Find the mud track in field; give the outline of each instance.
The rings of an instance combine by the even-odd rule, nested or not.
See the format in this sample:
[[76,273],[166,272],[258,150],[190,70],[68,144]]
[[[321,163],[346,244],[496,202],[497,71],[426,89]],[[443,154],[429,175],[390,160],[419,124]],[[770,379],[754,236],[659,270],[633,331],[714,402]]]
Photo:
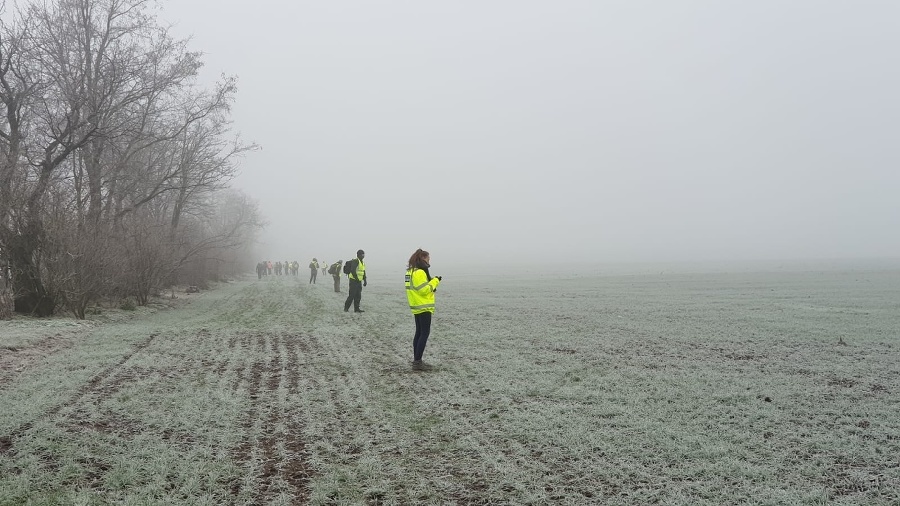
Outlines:
[[[293,498],[292,504],[306,504],[310,495],[309,481],[313,471],[308,462],[309,453],[302,436],[304,431],[303,414],[289,411],[290,405],[280,400],[285,396],[296,397],[299,393],[299,379],[300,355],[306,352],[309,336],[256,334],[242,339],[240,343],[234,339],[229,342],[229,346],[243,345],[253,348],[254,356],[268,357],[268,359],[254,361],[249,368],[240,365],[237,370],[239,381],[232,387],[236,392],[243,384],[251,404],[242,422],[242,428],[246,433],[246,439],[231,451],[235,464],[245,469],[252,469],[254,461],[261,462],[252,487],[254,504],[265,504],[271,502],[280,492],[288,492]],[[230,484],[231,495],[238,496],[244,485],[240,482],[235,481]]]
[[[135,344],[130,351],[125,354],[115,363],[105,368],[91,378],[66,401],[48,410],[37,418],[50,418],[66,408],[78,404],[87,396],[105,389],[104,383],[115,374],[136,354],[151,344],[159,334],[153,333],[146,338]],[[7,436],[0,437],[0,454],[12,453],[15,440],[29,431],[33,428],[33,422],[26,422],[15,429]]]

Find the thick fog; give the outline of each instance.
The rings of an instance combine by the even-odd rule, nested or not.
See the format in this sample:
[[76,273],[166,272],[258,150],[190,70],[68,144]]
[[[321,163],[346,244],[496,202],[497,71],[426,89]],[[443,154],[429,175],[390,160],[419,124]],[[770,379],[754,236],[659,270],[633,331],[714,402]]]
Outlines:
[[900,3],[892,1],[619,2],[575,1],[356,2],[169,0],[161,14],[179,36],[193,36],[192,47],[205,53],[204,79],[212,83],[220,74],[238,75],[240,91],[234,109],[235,130],[263,148],[245,157],[236,186],[258,200],[269,224],[262,236],[261,258],[276,260],[347,259],[362,247],[373,264],[401,266],[417,246],[431,251],[433,263],[694,261],[900,257]]

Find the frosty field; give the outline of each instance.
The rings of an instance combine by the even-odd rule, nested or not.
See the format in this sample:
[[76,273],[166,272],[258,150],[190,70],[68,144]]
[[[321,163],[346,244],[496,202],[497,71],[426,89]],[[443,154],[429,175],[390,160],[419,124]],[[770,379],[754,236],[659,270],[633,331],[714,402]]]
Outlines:
[[363,293],[363,315],[341,311],[345,295],[332,292],[330,275],[309,286],[305,277],[248,278],[199,294],[181,294],[170,308],[164,300],[132,313],[107,308],[84,323],[69,318],[0,320],[0,505],[56,504],[900,504],[900,270],[712,274],[448,276],[442,284],[425,359],[434,369],[419,373],[410,369],[413,322],[406,306],[401,275],[374,277]]

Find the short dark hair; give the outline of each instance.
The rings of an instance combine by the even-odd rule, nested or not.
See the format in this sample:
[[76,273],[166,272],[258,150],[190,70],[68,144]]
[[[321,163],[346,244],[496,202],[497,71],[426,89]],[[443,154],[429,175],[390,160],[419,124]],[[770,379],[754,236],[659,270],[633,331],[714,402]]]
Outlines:
[[357,251],[357,256],[361,254],[365,254],[365,252],[361,249]]

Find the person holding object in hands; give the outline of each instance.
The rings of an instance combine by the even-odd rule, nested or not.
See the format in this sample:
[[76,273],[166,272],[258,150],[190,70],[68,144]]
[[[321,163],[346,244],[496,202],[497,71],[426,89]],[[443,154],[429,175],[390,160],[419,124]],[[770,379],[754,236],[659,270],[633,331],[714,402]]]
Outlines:
[[429,366],[423,363],[422,358],[430,330],[432,318],[435,308],[435,292],[442,279],[442,276],[432,277],[429,272],[430,264],[430,253],[419,248],[415,251],[409,259],[405,279],[406,291],[410,309],[415,319],[415,333],[413,341],[413,358],[412,367],[416,370],[428,370]]

